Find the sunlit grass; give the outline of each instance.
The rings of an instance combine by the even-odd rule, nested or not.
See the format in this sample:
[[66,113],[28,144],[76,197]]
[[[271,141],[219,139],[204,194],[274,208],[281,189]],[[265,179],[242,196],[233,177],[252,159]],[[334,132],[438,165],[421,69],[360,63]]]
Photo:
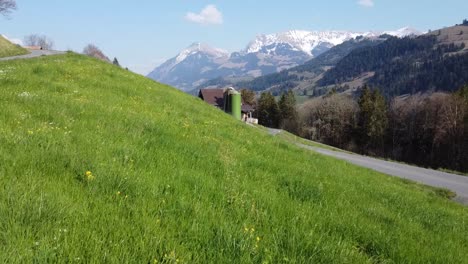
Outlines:
[[236,120],[196,98],[103,62],[73,54],[18,61],[0,62],[0,70],[8,69],[8,75],[0,76],[0,263],[56,262],[127,263],[386,263],[466,263],[468,258],[468,212],[466,208],[442,197],[433,190],[304,150]]
[[12,56],[27,54],[29,52],[28,51],[16,45],[11,43],[0,35],[0,58]]
[[322,148],[330,150],[344,152],[349,152],[344,150],[337,148],[324,144],[318,142],[305,139],[297,136],[286,131],[280,131],[282,132],[275,135],[280,138],[289,142],[297,144],[301,144],[309,146]]

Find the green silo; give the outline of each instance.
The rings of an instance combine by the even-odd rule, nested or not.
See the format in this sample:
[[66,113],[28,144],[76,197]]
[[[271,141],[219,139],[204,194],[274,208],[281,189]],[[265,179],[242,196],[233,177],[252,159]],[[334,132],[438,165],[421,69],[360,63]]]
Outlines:
[[241,94],[238,92],[234,90],[229,91],[229,95],[231,103],[231,113],[233,117],[239,120],[241,120]]

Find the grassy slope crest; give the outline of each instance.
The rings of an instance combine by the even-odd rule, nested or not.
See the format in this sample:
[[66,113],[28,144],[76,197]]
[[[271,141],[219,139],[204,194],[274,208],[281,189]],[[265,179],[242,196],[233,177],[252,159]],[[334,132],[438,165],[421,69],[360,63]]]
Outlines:
[[0,58],[27,54],[28,52],[27,50],[10,42],[1,36],[0,37]]
[[0,76],[0,233],[0,263],[42,262],[231,263],[466,263],[468,256],[468,213],[467,208],[440,197],[437,191],[300,149],[278,138],[273,138],[256,128],[247,126],[194,97],[98,60],[74,54],[68,54],[18,61],[0,62],[0,70],[8,73]]

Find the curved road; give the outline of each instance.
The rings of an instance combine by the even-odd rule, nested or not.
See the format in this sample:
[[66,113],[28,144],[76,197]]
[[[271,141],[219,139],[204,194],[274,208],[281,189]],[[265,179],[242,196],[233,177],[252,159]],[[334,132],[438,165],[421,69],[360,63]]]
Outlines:
[[66,52],[61,51],[43,50],[28,50],[31,52],[28,54],[22,55],[9,57],[1,58],[0,57],[0,61],[14,60],[17,59],[27,59],[44,56],[55,55],[63,54]]
[[[458,195],[453,199],[456,201],[468,205],[468,177],[458,175],[439,171],[412,166],[395,162],[386,161],[359,155],[319,148],[297,143],[297,146],[314,151],[318,153],[344,160],[362,167],[370,168],[370,169],[390,175],[415,181],[427,185],[435,187],[445,188],[455,192]],[[281,130],[273,129],[269,129],[269,133],[274,136],[281,132]]]

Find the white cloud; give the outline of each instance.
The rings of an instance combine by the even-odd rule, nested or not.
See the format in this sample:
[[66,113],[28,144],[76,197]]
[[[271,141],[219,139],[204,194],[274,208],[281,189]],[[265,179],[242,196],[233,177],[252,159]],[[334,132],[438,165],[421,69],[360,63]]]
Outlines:
[[372,0],[359,0],[358,3],[360,5],[366,7],[373,7],[374,5],[374,1]]
[[2,34],[3,37],[9,41],[14,44],[23,45],[23,44],[22,40],[13,38],[10,38]]
[[207,5],[201,12],[197,14],[197,13],[190,12],[186,14],[185,19],[191,22],[192,22],[205,25],[211,25],[209,24],[218,25],[223,24],[223,16],[221,12],[213,5]]

